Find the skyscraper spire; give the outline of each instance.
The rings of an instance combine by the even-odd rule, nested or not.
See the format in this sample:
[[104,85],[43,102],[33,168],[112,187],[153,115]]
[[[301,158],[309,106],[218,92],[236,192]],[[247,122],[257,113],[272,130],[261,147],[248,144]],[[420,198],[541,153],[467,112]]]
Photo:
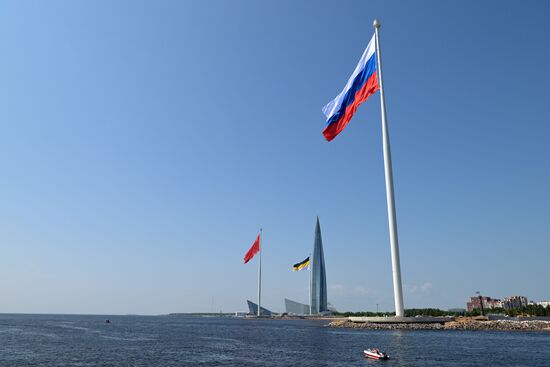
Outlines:
[[315,232],[313,253],[312,260],[312,269],[311,292],[311,312],[314,314],[320,313],[328,311],[327,302],[327,288],[326,279],[325,264],[322,241],[319,218],[317,217]]
[[320,230],[320,226],[319,217],[317,216],[316,226],[315,233],[316,237],[317,235],[321,236]]

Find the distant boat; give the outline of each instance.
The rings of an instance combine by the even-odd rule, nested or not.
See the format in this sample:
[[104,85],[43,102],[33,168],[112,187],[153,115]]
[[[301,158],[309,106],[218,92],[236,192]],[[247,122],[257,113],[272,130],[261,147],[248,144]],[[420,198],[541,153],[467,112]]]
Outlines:
[[111,322],[108,318],[107,320],[106,318],[105,323],[110,324]]
[[385,360],[389,359],[389,357],[385,352],[381,352],[378,348],[374,348],[370,349],[364,350],[364,353],[365,357],[378,360]]

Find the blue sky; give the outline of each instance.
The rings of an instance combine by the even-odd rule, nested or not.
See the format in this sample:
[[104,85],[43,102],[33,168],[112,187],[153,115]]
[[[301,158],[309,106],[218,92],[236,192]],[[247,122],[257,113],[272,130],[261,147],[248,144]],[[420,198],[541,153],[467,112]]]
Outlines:
[[289,268],[311,252],[316,215],[321,218],[330,302],[343,310],[393,310],[393,301],[378,93],[362,105],[344,132],[329,144],[321,134],[325,122],[320,108],[340,92],[371,37],[373,18],[382,20],[381,41],[393,159],[405,307],[462,307],[475,290],[496,298],[522,294],[536,301],[550,298],[550,223],[550,127],[548,115],[550,50],[550,5],[543,1],[440,2],[354,1],[335,2],[181,1],[1,1],[0,10],[0,312],[89,313],[143,313],[245,310],[245,299],[256,299],[256,259],[244,266],[241,260],[262,225],[264,229],[264,306],[282,312],[284,297],[306,302],[308,273],[292,273]]

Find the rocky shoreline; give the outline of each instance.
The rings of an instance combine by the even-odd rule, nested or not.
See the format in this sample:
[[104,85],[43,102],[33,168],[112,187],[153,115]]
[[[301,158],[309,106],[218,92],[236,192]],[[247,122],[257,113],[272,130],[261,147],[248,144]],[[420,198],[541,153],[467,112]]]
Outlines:
[[352,322],[348,320],[335,320],[328,324],[327,327],[336,328],[349,328],[358,329],[381,330],[487,330],[510,331],[550,331],[550,321],[524,321],[502,320],[483,320],[464,318],[456,318],[455,320],[443,323],[382,323],[360,322]]

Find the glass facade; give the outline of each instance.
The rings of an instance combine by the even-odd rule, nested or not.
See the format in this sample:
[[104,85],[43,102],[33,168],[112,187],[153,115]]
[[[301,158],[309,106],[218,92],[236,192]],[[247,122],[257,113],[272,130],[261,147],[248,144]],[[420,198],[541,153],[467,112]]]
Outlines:
[[315,233],[313,254],[312,259],[312,274],[311,295],[312,315],[329,311],[327,305],[327,289],[325,265],[322,242],[319,218],[317,218]]
[[[257,315],[258,311],[258,305],[255,303],[249,300],[247,300],[247,302],[249,310],[249,314],[252,315]],[[261,307],[261,316],[271,316],[272,314],[272,312],[271,311],[266,309],[263,307]]]
[[299,315],[308,315],[309,313],[309,305],[304,304],[285,298],[285,305],[286,313],[290,314]]

